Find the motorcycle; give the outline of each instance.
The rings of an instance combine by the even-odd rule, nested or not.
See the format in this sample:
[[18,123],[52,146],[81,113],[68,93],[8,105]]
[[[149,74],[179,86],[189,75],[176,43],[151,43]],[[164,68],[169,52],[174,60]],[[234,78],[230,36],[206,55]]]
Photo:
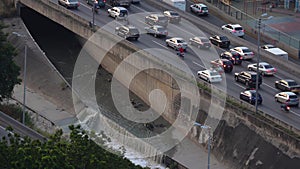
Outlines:
[[290,110],[290,106],[286,105],[287,104],[282,104],[281,106],[281,110],[287,112],[291,111]]

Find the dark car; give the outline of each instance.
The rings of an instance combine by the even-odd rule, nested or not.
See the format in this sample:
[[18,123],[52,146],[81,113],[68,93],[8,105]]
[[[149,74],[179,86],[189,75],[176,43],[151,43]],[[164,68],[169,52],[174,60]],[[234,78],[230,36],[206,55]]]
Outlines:
[[233,64],[237,65],[241,65],[242,63],[243,57],[238,53],[234,51],[226,51],[220,54],[220,58],[225,59],[226,59],[230,60]]
[[229,41],[228,37],[224,36],[215,35],[209,38],[209,39],[211,42],[213,44],[223,48],[229,48],[230,44],[230,39]]
[[[240,99],[250,103],[251,104],[255,105],[256,99],[256,90],[247,90],[240,93]],[[262,100],[263,102],[261,95],[258,93],[257,92],[258,96],[257,103],[260,104],[262,104]]]
[[[251,87],[256,87],[256,80],[257,76],[256,72],[248,71],[243,71],[239,73],[235,73],[235,81],[242,83],[244,83],[246,86]],[[258,86],[259,88],[262,83],[262,77],[259,73]]]
[[86,0],[87,4],[92,5],[93,6],[94,4],[97,9],[100,8],[104,8],[106,4],[106,0]]
[[123,25],[125,26],[117,27],[116,27],[115,31],[117,35],[118,35],[128,40],[130,39],[137,40],[138,40],[138,39],[140,35],[139,30],[135,27],[131,25]]
[[232,72],[233,68],[233,63],[227,59],[216,59],[218,60],[211,61],[211,63],[214,67],[218,66],[223,68],[224,72]]
[[295,82],[294,80],[290,79],[281,79],[283,80],[275,81],[275,87],[280,90],[283,91],[288,91],[296,93],[299,93],[300,91],[300,85]]

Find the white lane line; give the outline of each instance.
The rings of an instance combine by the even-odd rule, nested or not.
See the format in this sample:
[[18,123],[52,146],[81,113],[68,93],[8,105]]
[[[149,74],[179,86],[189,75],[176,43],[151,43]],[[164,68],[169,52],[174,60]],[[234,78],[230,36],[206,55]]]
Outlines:
[[297,113],[290,110],[290,112],[299,117],[300,117],[300,114],[297,114]]
[[142,11],[142,12],[146,12],[149,13],[149,11],[147,11],[135,5],[130,5],[132,6]]
[[168,50],[169,48],[161,44],[160,43],[153,40],[151,41],[162,47]]
[[264,85],[276,91],[277,91],[277,89],[265,83],[262,84]]
[[241,84],[233,83],[243,89],[246,89],[246,87],[239,85]]
[[279,79],[285,79],[281,77],[275,74],[274,73],[274,77],[275,77]]
[[202,65],[194,61],[193,60],[194,65],[195,63],[196,65],[201,67],[205,69],[206,68]]

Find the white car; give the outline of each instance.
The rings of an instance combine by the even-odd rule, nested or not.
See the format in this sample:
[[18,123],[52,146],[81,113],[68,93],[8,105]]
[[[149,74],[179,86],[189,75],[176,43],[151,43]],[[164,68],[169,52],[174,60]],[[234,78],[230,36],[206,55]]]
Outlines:
[[190,6],[190,8],[191,12],[192,12],[198,15],[203,15],[207,16],[208,14],[208,7],[204,4],[198,3],[200,4],[194,4]]
[[222,77],[219,72],[215,71],[216,70],[212,70],[206,69],[208,70],[198,71],[197,74],[199,78],[204,80],[208,82],[209,83],[220,82],[222,81]]
[[[259,72],[263,75],[274,75],[276,72],[277,71],[276,68],[275,68],[271,65],[265,62],[260,62],[259,65]],[[256,71],[257,69],[257,63],[253,63],[255,64],[250,64],[247,66],[248,70],[252,71]]]
[[77,9],[78,8],[80,4],[78,0],[58,0],[59,5],[65,6],[67,8],[73,8]]
[[299,99],[297,95],[295,93],[291,92],[281,92],[275,95],[275,101],[286,104],[291,106],[295,106],[298,107],[299,105]]
[[163,14],[168,18],[170,23],[179,23],[181,21],[181,17],[177,12],[173,11],[164,11]]
[[237,24],[227,24],[225,25],[224,25],[220,28],[223,28],[221,29],[227,31],[232,34],[239,37],[243,37],[244,35],[244,30],[241,25]]
[[234,51],[238,53],[242,56],[244,60],[249,60],[253,58],[254,58],[255,55],[254,54],[249,48],[245,47],[236,47],[229,50]]
[[126,8],[122,7],[113,7],[109,9],[108,8],[108,12],[109,16],[110,16],[116,19],[127,19],[128,15],[128,12]]
[[169,47],[171,47],[175,49],[176,50],[180,50],[178,49],[183,48],[185,51],[187,47],[187,42],[181,38],[177,37],[173,37],[175,38],[166,39],[166,45]]

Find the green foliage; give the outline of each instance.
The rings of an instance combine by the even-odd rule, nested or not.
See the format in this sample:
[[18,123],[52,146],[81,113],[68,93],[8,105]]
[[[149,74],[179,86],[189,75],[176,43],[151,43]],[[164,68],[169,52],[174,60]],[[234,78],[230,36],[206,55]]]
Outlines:
[[[0,104],[0,111],[1,111],[18,121],[21,122],[22,122],[23,111],[21,106],[14,104],[10,104],[2,103],[4,104]],[[25,113],[25,122],[26,126],[33,128],[34,126],[32,121],[27,111]]]
[[27,168],[42,169],[103,169],[140,169],[143,167],[136,166],[127,159],[107,151],[99,146],[88,137],[86,131],[82,130],[80,126],[70,126],[69,128],[71,131],[69,141],[62,138],[63,133],[60,129],[45,142],[42,142],[38,140],[31,140],[28,138],[21,139],[18,135],[10,136],[8,141],[7,139],[3,139],[0,143],[0,169],[23,169]]
[[17,77],[20,75],[20,69],[15,63],[12,58],[17,54],[16,50],[12,45],[12,44],[7,41],[7,35],[3,31],[4,26],[3,23],[0,23],[0,100],[1,102],[4,98],[8,98],[12,95],[13,89],[16,84],[20,84],[21,80]]

